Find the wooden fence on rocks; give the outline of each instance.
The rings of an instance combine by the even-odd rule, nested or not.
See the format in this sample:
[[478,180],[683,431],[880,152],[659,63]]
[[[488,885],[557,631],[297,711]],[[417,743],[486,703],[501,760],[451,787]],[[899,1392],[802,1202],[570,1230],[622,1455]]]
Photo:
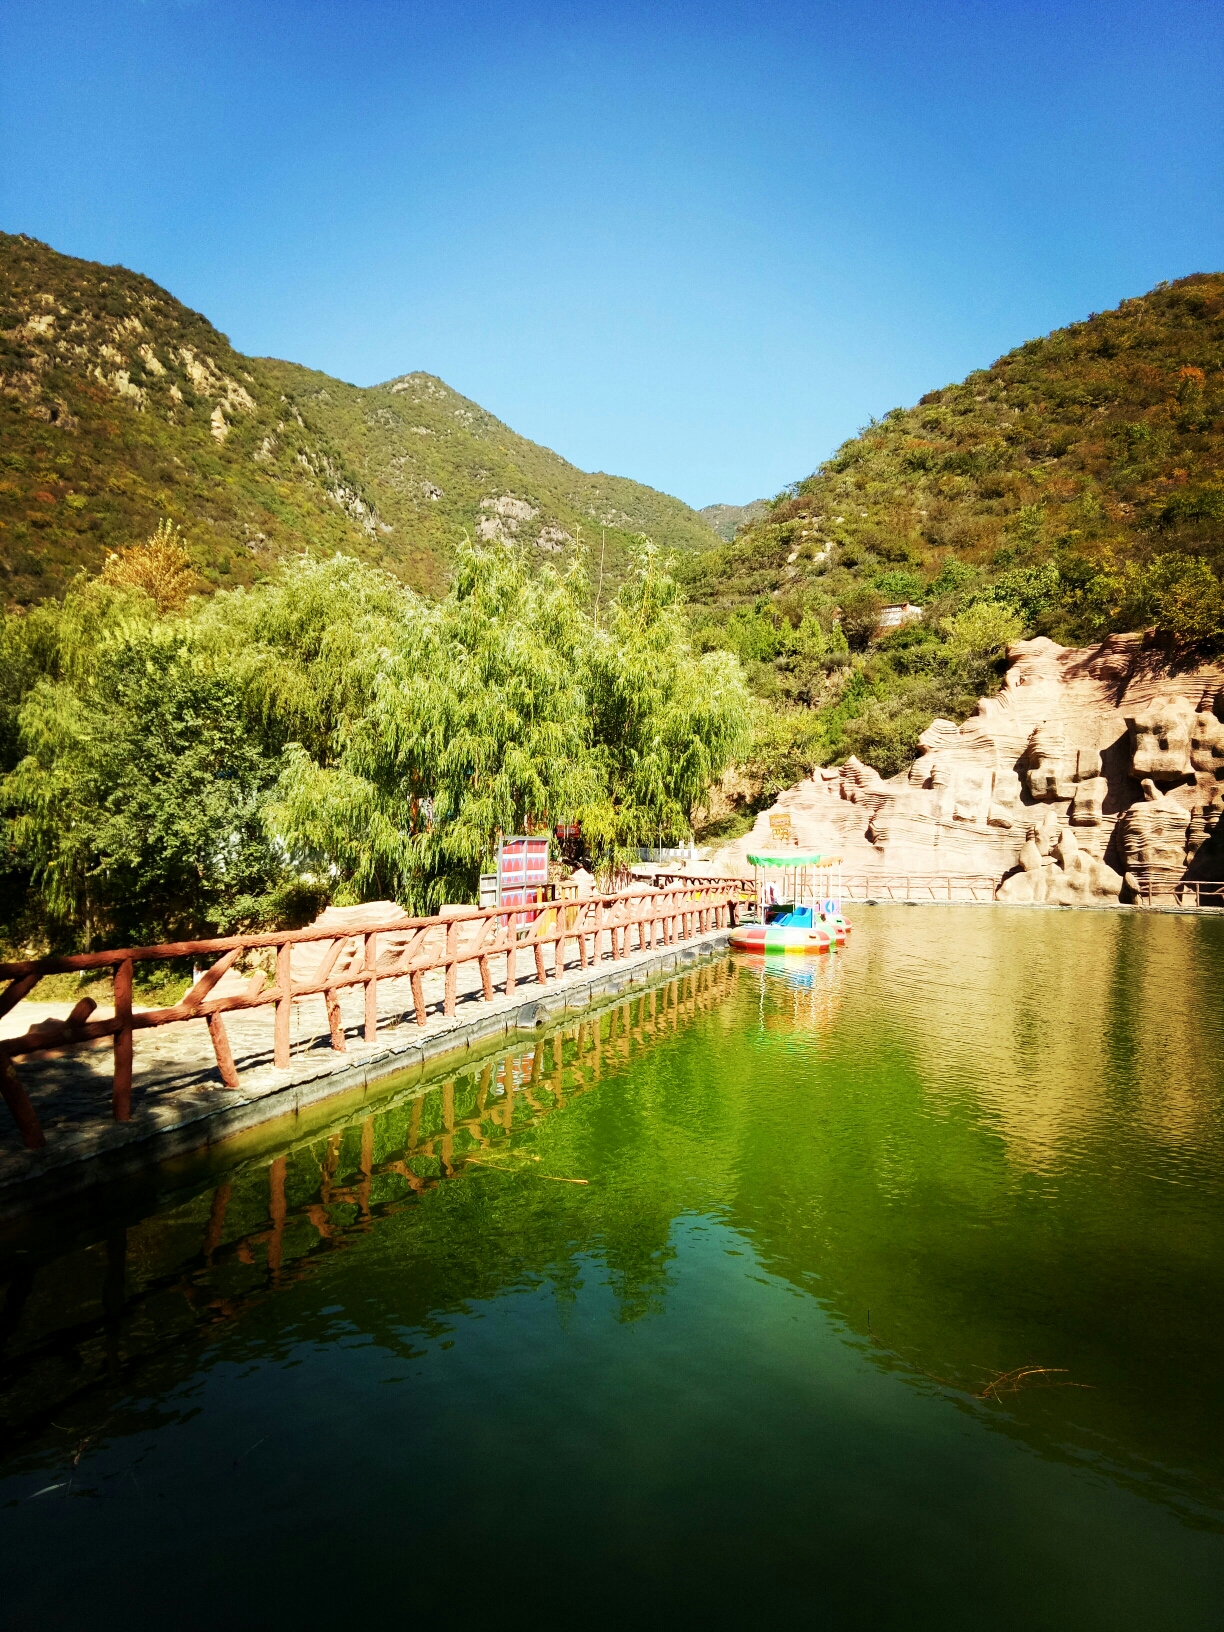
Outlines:
[[[96,1002],[84,997],[65,1020],[45,1020],[19,1037],[0,1039],[0,1089],[28,1149],[43,1148],[46,1138],[12,1061],[17,1058],[113,1039],[112,1115],[117,1122],[130,1120],[135,1032],[194,1019],[207,1022],[221,1080],[228,1089],[240,1085],[223,1017],[228,1012],[273,1007],[274,1067],[289,1069],[293,1003],[318,994],[326,999],[332,1048],[346,1048],[338,995],[345,988],[364,987],[364,1041],[376,1041],[378,983],[392,978],[409,980],[416,1025],[427,1025],[424,976],[439,970],[445,975],[441,1007],[445,1016],[456,1014],[459,968],[476,963],[481,981],[476,1000],[491,1001],[497,996],[492,960],[505,957],[500,984],[506,996],[514,993],[521,959],[529,960],[540,986],[563,972],[569,948],[576,947],[580,968],[685,940],[729,924],[742,886],[726,880],[505,909],[451,908],[444,915],[415,919],[387,902],[356,909],[330,909],[315,925],[302,929],[0,963],[0,1017],[29,995],[44,975],[67,972],[113,974],[113,1017],[92,1021]],[[136,965],[188,958],[213,961],[176,1005],[133,1011],[133,988]],[[259,952],[275,956],[272,985],[264,971],[240,972],[237,965]]]

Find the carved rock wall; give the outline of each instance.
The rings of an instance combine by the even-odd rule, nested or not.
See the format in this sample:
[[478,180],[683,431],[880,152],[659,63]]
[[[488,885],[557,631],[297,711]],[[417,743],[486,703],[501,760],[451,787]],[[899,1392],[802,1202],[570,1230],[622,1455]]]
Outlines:
[[[937,719],[920,738],[920,755],[907,772],[887,780],[853,757],[839,768],[825,768],[780,796],[773,810],[789,812],[794,839],[801,847],[841,853],[847,874],[972,877],[994,881],[999,899],[1072,903],[1167,894],[1184,878],[1224,879],[1224,668],[1212,665],[1177,672],[1148,636],[1128,633],[1084,649],[1064,648],[1045,638],[1014,644],[1002,689],[961,726]],[[749,852],[773,846],[766,811],[749,836],[717,851],[719,864],[741,865]]]

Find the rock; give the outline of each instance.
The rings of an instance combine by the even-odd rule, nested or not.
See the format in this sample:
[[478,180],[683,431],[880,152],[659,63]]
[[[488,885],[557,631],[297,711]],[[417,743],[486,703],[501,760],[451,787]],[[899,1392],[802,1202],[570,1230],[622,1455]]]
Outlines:
[[1213,712],[1196,712],[1191,723],[1189,747],[1191,768],[1196,772],[1209,773],[1217,778],[1224,779],[1224,720],[1217,719]]
[[1224,847],[1216,838],[1224,811],[1224,669],[1214,665],[1174,674],[1164,651],[1143,634],[1127,634],[1084,649],[1064,648],[1045,638],[1015,643],[1002,687],[962,725],[935,719],[919,739],[919,755],[906,772],[888,779],[857,759],[820,771],[782,794],[771,811],[762,812],[751,834],[713,853],[712,865],[742,872],[747,854],[772,848],[769,816],[789,814],[792,838],[801,848],[842,855],[844,874],[864,883],[898,877],[992,880],[1002,900],[1116,901],[1124,880],[1144,899],[1150,885],[1172,885],[1194,861],[1196,878],[1224,870]]
[[1001,901],[1038,902],[1061,905],[1083,905],[1117,901],[1124,881],[1111,867],[1081,848],[1069,826],[1061,831],[1048,856],[1044,855],[1033,837],[1027,839],[1021,851],[1020,862],[1021,870],[1002,881],[995,897]]
[[1156,707],[1126,718],[1131,740],[1131,774],[1136,779],[1148,777],[1161,781],[1178,781],[1191,774],[1190,726],[1194,713],[1185,698],[1171,698]]

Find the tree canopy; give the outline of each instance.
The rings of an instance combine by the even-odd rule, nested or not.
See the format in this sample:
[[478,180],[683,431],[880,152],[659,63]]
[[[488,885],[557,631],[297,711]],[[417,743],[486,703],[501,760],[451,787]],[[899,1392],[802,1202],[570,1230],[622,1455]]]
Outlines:
[[479,874],[502,835],[578,821],[596,867],[608,872],[633,847],[685,838],[693,809],[746,742],[749,703],[738,660],[726,652],[695,654],[673,580],[646,542],[601,627],[594,622],[579,569],[529,571],[520,551],[502,544],[466,546],[446,598],[427,601],[386,573],[347,557],[296,559],[267,584],[177,604],[128,571],[79,582],[62,602],[6,618],[0,631],[0,655],[6,659],[0,710],[5,843],[0,877],[8,935],[73,946],[219,931],[312,913],[321,902],[392,898],[417,911],[475,898]]

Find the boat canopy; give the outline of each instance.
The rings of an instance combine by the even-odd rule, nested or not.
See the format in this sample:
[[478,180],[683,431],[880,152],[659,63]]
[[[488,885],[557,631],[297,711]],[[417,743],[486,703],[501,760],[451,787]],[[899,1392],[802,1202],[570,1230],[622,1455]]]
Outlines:
[[827,868],[839,865],[841,857],[837,856],[792,851],[786,854],[770,855],[748,855],[747,860],[750,865],[766,868],[792,868],[816,867]]

